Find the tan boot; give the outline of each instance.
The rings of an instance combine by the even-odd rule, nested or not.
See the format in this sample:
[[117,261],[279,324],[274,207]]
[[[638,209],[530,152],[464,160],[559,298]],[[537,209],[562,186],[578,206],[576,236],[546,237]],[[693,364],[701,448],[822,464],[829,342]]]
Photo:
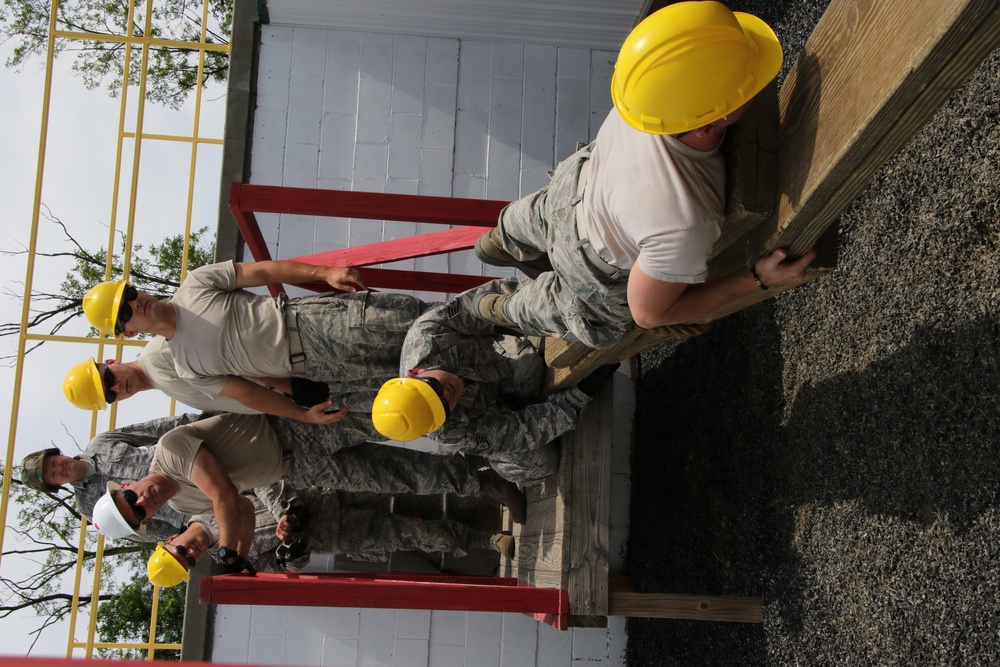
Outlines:
[[531,278],[536,278],[540,273],[552,270],[552,266],[545,255],[533,260],[519,260],[503,249],[498,239],[498,230],[494,228],[477,239],[474,248],[474,252],[477,258],[484,263],[494,266],[511,267],[518,269]]
[[513,559],[515,552],[515,541],[512,535],[504,533],[495,533],[490,539],[490,546],[502,556],[508,559]]
[[503,305],[510,295],[491,292],[487,292],[477,296],[473,304],[473,314],[479,319],[489,323],[504,327],[510,327],[513,325],[507,319],[503,311]]
[[501,503],[506,506],[514,523],[523,524],[526,519],[526,499],[524,494],[517,485],[505,479],[492,469],[479,471],[482,494]]

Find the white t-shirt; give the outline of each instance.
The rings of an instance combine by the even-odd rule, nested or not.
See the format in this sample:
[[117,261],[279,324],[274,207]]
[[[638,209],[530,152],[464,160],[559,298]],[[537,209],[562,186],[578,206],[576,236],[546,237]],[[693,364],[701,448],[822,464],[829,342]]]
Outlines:
[[655,279],[667,282],[697,283],[706,279],[708,258],[720,233],[719,225],[723,218],[725,199],[725,165],[719,150],[698,151],[669,136],[644,133],[629,126],[613,109],[598,133],[590,161],[590,171],[583,198],[577,209],[577,222],[581,237],[588,238],[595,251],[608,263],[621,269],[630,269],[637,265],[644,273]]
[[167,503],[177,511],[192,515],[213,512],[212,500],[191,482],[191,471],[200,448],[204,447],[213,454],[240,492],[274,483],[288,474],[288,462],[284,458],[283,448],[266,416],[226,414],[210,418],[173,429],[159,440],[150,470],[171,480],[178,492]]
[[288,346],[283,302],[269,296],[257,295],[236,287],[236,273],[234,262],[225,262],[201,267],[189,273],[170,301],[176,312],[176,330],[169,343],[178,376],[213,397],[218,395],[232,376],[288,377],[292,375]]
[[234,399],[221,396],[210,397],[189,382],[178,377],[168,342],[161,336],[155,336],[142,349],[137,360],[153,387],[187,406],[209,412],[224,412],[250,414],[259,414],[259,412]]

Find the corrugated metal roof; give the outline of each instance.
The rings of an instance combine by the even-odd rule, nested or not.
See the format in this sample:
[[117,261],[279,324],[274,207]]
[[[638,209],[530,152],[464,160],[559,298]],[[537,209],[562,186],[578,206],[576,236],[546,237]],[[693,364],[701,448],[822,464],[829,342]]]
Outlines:
[[494,0],[335,0],[267,0],[266,9],[271,24],[309,26],[447,37],[617,50],[628,33],[646,10],[649,0]]

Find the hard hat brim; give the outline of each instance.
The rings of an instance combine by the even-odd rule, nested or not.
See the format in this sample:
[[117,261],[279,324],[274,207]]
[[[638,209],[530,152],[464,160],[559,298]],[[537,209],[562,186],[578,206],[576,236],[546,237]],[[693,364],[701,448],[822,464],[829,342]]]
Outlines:
[[783,50],[777,36],[767,23],[757,17],[750,14],[739,12],[734,12],[735,17],[747,36],[755,45],[758,55],[757,69],[754,84],[747,92],[748,99],[754,97],[775,78],[780,70],[783,62]]
[[91,364],[88,368],[88,374],[95,387],[99,410],[103,410],[107,408],[107,402],[105,398],[105,394],[102,376],[97,366],[97,362],[90,358]]

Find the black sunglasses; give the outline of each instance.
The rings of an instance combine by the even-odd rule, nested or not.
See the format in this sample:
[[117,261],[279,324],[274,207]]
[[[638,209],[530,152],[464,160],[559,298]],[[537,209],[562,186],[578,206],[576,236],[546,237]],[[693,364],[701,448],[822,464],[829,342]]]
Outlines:
[[445,412],[446,419],[450,412],[450,408],[449,404],[444,397],[444,386],[439,380],[433,377],[418,376],[413,378],[429,385],[431,388],[440,399]]
[[[132,511],[139,525],[146,518],[146,513],[145,509],[137,505],[138,498],[137,494],[129,489],[121,489],[120,492],[122,496]],[[134,529],[138,529],[138,525],[132,525],[130,521],[129,524]]]
[[138,292],[136,288],[131,285],[127,285],[123,293],[116,320],[115,327],[115,334],[120,335],[124,332],[126,323],[131,319],[133,313],[133,309],[127,302],[131,301],[137,298]]
[[187,564],[189,569],[195,567],[197,563],[193,557],[189,555],[189,549],[183,545],[177,544],[165,544],[164,547],[170,546],[176,550],[176,556],[184,559]]
[[112,388],[116,382],[115,376],[108,365],[104,364],[102,373],[102,384],[104,391],[104,397],[107,403],[112,403],[116,401],[117,393]]

